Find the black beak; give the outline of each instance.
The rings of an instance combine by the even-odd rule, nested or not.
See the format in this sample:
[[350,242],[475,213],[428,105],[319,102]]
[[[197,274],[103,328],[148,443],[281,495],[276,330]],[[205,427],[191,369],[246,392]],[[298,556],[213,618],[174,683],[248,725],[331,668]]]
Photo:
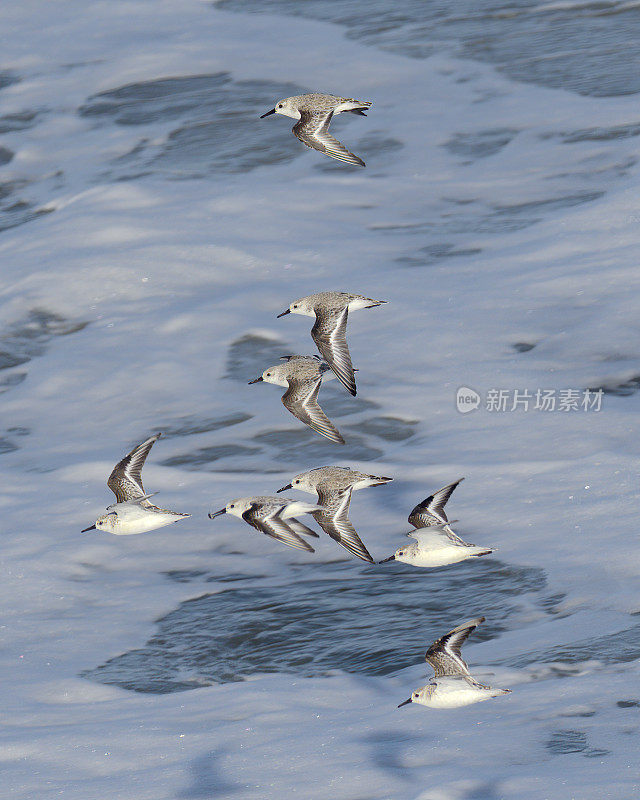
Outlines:
[[391,555],[391,556],[378,562],[378,564],[380,564],[394,560],[395,560],[395,555]]
[[275,108],[271,110],[260,116],[261,119],[266,117],[272,114],[276,113],[276,112]]
[[214,513],[209,513],[208,516],[211,520],[221,515],[226,513],[226,508],[224,508]]
[[262,382],[263,381],[263,377],[261,376],[249,382],[248,381],[248,385],[254,384],[258,382]]
[[83,533],[87,532],[91,530],[96,529],[96,525],[94,524],[88,527],[88,528],[81,531]]
[[277,493],[279,493],[286,490],[291,489],[293,488],[291,483],[288,484],[277,490]]
[[284,317],[282,316],[289,314],[290,312],[291,314],[290,309],[288,309],[286,310],[280,314],[277,315],[277,318]]
[[410,696],[410,698],[403,702],[398,705],[397,708],[399,708],[407,704],[409,704],[412,702],[412,698]]

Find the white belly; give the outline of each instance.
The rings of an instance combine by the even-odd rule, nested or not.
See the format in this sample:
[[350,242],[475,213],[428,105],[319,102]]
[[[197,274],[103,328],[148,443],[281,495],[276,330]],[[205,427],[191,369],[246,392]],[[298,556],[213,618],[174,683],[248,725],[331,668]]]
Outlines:
[[398,556],[396,559],[416,566],[431,568],[457,563],[471,557],[479,552],[483,552],[481,548],[472,547],[450,546],[446,546],[430,549],[422,549],[407,554],[403,556]]
[[149,512],[143,515],[127,515],[120,519],[118,519],[111,532],[116,535],[133,535],[151,531],[168,525],[185,517],[171,513],[157,512]]
[[492,696],[490,691],[472,688],[474,687],[460,688],[445,688],[437,687],[425,705],[434,708],[448,709],[460,707],[487,700]]

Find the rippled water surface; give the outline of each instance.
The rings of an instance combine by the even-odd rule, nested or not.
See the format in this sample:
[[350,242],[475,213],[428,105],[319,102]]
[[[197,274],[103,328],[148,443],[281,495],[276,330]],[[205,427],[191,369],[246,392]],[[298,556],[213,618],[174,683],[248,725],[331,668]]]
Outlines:
[[[216,594],[205,594],[187,602],[158,622],[158,633],[141,649],[125,653],[86,675],[97,680],[144,692],[171,692],[209,683],[240,680],[255,673],[282,672],[313,676],[336,670],[361,674],[382,675],[395,672],[420,661],[424,648],[415,639],[427,642],[438,637],[441,627],[453,626],[458,617],[470,618],[482,611],[491,621],[478,633],[478,640],[490,639],[504,629],[509,620],[536,605],[550,614],[559,598],[549,598],[543,570],[511,567],[493,559],[480,559],[474,563],[448,569],[428,576],[399,566],[359,568],[350,563],[324,566],[320,575],[315,568],[297,569],[288,584],[265,588],[254,585],[243,589],[237,584]],[[422,610],[414,625],[406,623],[412,619],[416,605]],[[479,588],[472,594],[467,590],[472,581]],[[171,577],[184,581],[190,577],[180,573]],[[394,583],[392,596],[387,593],[390,582]]]

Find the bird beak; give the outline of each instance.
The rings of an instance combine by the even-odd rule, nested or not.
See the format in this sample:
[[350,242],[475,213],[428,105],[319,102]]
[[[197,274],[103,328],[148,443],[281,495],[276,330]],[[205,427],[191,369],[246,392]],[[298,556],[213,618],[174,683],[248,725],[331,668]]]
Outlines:
[[279,493],[286,490],[292,489],[292,484],[290,483],[277,490],[277,493]]
[[290,309],[286,309],[286,310],[282,312],[283,313],[277,315],[277,318],[284,317],[282,316],[289,314],[290,312],[291,314]]
[[380,561],[380,562],[377,563],[380,564],[394,560],[395,560],[395,555],[391,555],[391,556]]
[[91,530],[96,529],[96,525],[94,524],[81,531],[83,533],[87,532]]
[[275,108],[271,110],[260,116],[261,119],[266,117],[272,114],[276,113],[276,112]]
[[254,384],[258,382],[262,382],[263,381],[263,377],[261,376],[249,382],[248,381],[248,385]]
[[221,515],[226,513],[226,508],[224,508],[214,513],[209,513],[208,516],[211,520]]
[[405,705],[412,703],[412,699],[410,696],[410,698],[403,702],[398,705],[397,708],[399,708]]

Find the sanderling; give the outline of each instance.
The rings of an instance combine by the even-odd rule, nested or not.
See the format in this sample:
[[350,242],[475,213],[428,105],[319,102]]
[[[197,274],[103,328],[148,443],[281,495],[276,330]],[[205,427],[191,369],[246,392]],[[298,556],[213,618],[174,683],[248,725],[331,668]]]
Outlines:
[[219,515],[227,513],[241,518],[258,531],[278,540],[289,546],[307,551],[314,552],[314,548],[301,538],[301,534],[318,538],[317,534],[294,517],[298,514],[312,513],[321,509],[318,505],[280,497],[264,496],[238,498],[229,502],[225,507],[214,513],[209,513],[209,518],[213,519]]
[[489,548],[466,543],[450,530],[447,523],[409,532],[408,536],[415,538],[416,542],[400,548],[392,555],[377,563],[384,563],[390,561],[401,561],[415,566],[432,568],[454,564],[472,557],[476,557],[489,554],[494,551]]
[[296,475],[289,484],[276,491],[280,492],[294,488],[311,493],[316,493],[322,510],[312,512],[315,520],[329,536],[356,556],[373,564],[373,559],[358,535],[349,519],[348,514],[352,492],[371,486],[379,485],[389,482],[391,478],[366,474],[349,468],[333,466],[324,466]]
[[432,666],[435,674],[428,684],[413,692],[410,698],[397,706],[401,707],[409,703],[415,703],[433,708],[454,708],[472,704],[510,693],[509,689],[494,689],[480,683],[471,677],[467,665],[461,657],[461,646],[473,630],[484,621],[486,617],[479,617],[458,626],[432,644],[428,649],[425,656],[426,662]]
[[263,372],[261,376],[249,382],[250,385],[262,381],[288,388],[281,400],[288,411],[318,433],[337,443],[344,444],[344,439],[322,410],[317,401],[318,392],[324,377],[329,380],[329,367],[316,356],[284,356],[285,363],[272,366]]
[[304,297],[292,303],[287,310],[278,315],[278,318],[290,313],[313,317],[316,319],[311,331],[312,337],[319,351],[341,382],[354,397],[357,393],[352,363],[346,340],[346,325],[349,311],[378,306],[387,302],[344,292],[322,292]]
[[400,548],[392,555],[378,563],[383,563],[395,560],[421,567],[438,567],[460,562],[469,558],[490,554],[493,549],[468,543],[454,533],[443,507],[456,487],[463,479],[446,486],[417,505],[410,513],[409,520],[416,530],[406,534],[417,542]]
[[279,101],[273,109],[260,116],[261,119],[275,113],[299,120],[292,130],[295,135],[302,143],[335,159],[364,167],[366,163],[348,150],[328,132],[329,125],[333,116],[343,112],[349,112],[365,116],[365,112],[371,106],[371,102],[357,100],[319,93],[312,93],[288,98]]
[[146,532],[168,525],[191,515],[162,509],[149,502],[149,497],[154,496],[145,493],[141,477],[141,471],[151,448],[162,434],[158,433],[138,445],[117,464],[110,475],[107,484],[116,496],[117,503],[107,507],[108,514],[99,517],[93,525],[82,531],[83,533],[93,529],[103,530],[119,535],[128,535]]

